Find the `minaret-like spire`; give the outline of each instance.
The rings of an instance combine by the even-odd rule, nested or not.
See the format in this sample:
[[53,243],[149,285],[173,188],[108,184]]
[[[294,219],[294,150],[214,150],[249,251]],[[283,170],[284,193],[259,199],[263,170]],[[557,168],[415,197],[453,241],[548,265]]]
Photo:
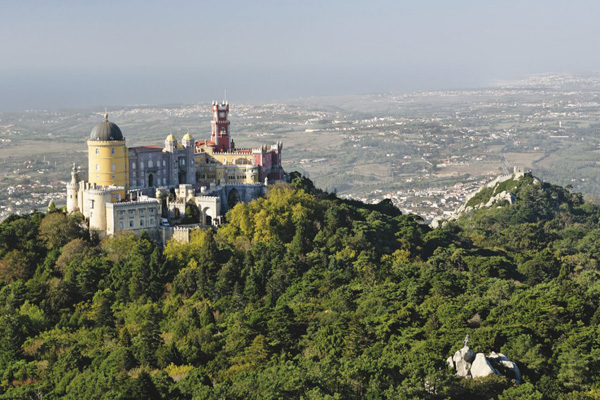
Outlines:
[[107,109],[105,106],[105,110],[104,117],[105,121],[108,121],[108,116]]
[[78,168],[76,164],[74,162],[73,164],[71,174],[71,185],[75,185],[78,184],[79,180],[78,173]]

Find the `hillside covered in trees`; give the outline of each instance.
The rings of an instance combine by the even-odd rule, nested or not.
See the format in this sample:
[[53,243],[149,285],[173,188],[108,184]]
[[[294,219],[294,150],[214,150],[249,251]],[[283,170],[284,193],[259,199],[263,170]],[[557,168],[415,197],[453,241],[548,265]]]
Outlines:
[[[388,200],[374,206],[342,199],[315,189],[310,181],[294,173],[291,184],[271,187],[266,198],[235,206],[218,232],[196,231],[190,244],[171,242],[162,251],[146,236],[122,235],[97,243],[90,240],[76,218],[57,211],[10,217],[0,224],[0,399],[218,399],[227,398],[270,399],[595,399],[600,398],[600,245],[600,208],[584,202],[580,194],[525,176],[510,186],[516,202],[478,209],[434,231],[414,216],[402,215]],[[506,377],[492,376],[482,379],[458,379],[444,361],[461,347],[466,332],[471,336],[470,347],[477,352],[501,351],[518,364],[524,379],[520,385]]]

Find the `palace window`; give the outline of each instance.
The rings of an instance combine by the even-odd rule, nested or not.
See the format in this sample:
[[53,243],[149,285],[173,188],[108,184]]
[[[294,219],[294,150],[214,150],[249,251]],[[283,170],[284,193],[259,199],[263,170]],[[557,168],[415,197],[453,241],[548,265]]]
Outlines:
[[136,170],[134,169],[136,169],[136,164],[134,163],[132,163],[132,169]]
[[111,154],[114,155],[115,153],[115,148],[111,148]]
[[96,155],[99,155],[100,152],[98,147],[97,149],[96,147],[95,151]]
[[166,167],[166,162],[163,158],[163,167]]
[[120,221],[119,224],[119,229],[122,230],[124,229],[124,225],[122,221]]
[[144,169],[144,162],[143,161],[139,164],[141,165],[141,169]]
[[149,223],[150,226],[154,226],[155,225],[154,218],[150,218]]
[[134,224],[133,220],[130,220],[129,223],[129,227],[132,228],[133,228]]
[[111,167],[112,171],[115,171],[116,169],[116,165],[114,164],[113,163]]
[[96,164],[96,171],[99,171],[100,169],[100,165],[98,164]]
[[145,215],[145,211],[144,209],[140,209],[139,212],[140,217],[143,217]]
[[144,226],[144,220],[140,220],[140,226]]
[[124,212],[125,211],[121,210],[119,212],[119,219],[124,219]]
[[148,168],[152,168],[153,166],[153,162],[154,161],[150,160],[148,162]]
[[135,211],[134,210],[130,210],[129,213],[129,218],[134,218],[135,214]]

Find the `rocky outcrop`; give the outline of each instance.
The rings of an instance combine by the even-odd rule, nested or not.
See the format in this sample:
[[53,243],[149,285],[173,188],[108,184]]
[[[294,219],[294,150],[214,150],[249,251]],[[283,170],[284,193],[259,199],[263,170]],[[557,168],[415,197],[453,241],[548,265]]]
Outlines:
[[513,193],[506,191],[504,191],[492,197],[491,197],[485,205],[485,207],[490,208],[494,205],[498,203],[505,202],[507,202],[512,205],[516,201],[516,197]]
[[492,352],[487,356],[483,353],[475,353],[467,346],[468,336],[465,340],[465,345],[451,357],[449,357],[446,361],[450,368],[455,368],[457,376],[468,378],[481,378],[492,375],[505,376],[514,380],[518,385],[521,380],[521,376],[520,371],[516,364],[508,359],[506,356],[501,353]]
[[[496,192],[500,184],[509,180],[520,180],[524,175],[515,170],[516,173],[500,176],[479,188],[480,189],[466,197],[465,201],[450,217],[437,217],[429,224],[434,228],[444,226],[446,222],[456,220],[461,216],[475,210],[482,208],[490,208],[497,204],[507,203],[512,205],[516,200],[515,194],[509,191]],[[470,204],[470,200],[481,192],[487,189],[492,189],[492,195],[487,201],[476,204]]]

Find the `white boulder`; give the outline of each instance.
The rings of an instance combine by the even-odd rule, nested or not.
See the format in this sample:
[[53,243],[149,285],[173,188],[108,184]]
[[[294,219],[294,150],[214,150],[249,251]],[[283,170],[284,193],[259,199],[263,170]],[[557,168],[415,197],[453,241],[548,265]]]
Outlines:
[[475,355],[475,359],[472,365],[470,371],[472,377],[475,378],[485,377],[494,374],[499,374],[493,367],[487,359],[483,353],[478,353]]

